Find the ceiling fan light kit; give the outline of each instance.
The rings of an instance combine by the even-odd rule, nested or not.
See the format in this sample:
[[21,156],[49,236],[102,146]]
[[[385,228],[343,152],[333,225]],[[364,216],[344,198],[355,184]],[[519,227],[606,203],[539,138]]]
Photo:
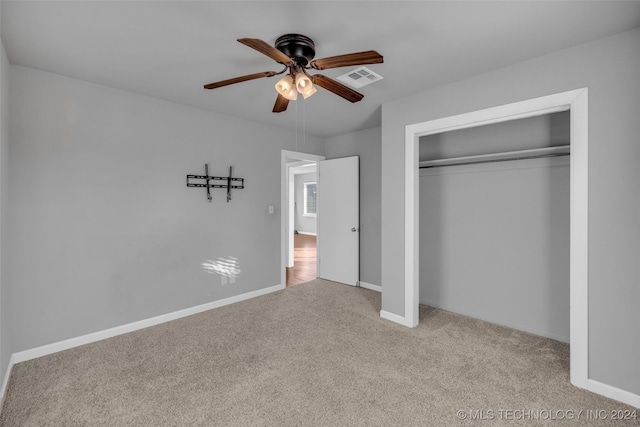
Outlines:
[[305,100],[306,99],[317,92],[310,78],[304,72],[293,75],[289,74],[279,80],[275,86],[277,92],[286,99],[293,101],[297,100],[298,94],[301,94]]
[[296,88],[298,93],[302,94],[305,99],[317,92],[312,83],[310,78],[303,73],[300,73],[296,75],[295,83],[296,81]]
[[330,57],[314,60],[315,54],[315,43],[309,37],[298,34],[285,34],[277,39],[274,47],[259,39],[244,38],[237,41],[269,57],[286,67],[280,72],[270,71],[251,74],[204,85],[204,89],[213,89],[245,81],[282,74],[289,70],[289,73],[283,77],[274,85],[278,95],[272,112],[281,112],[286,110],[289,101],[295,101],[300,93],[305,99],[317,92],[316,85],[321,87],[353,103],[360,101],[365,96],[331,78],[319,74],[309,75],[307,70],[321,70],[349,66],[382,63],[384,58],[375,51],[366,51]]
[[297,99],[297,91],[295,85],[294,79],[292,75],[288,74],[277,82],[275,86],[277,92],[282,96],[287,99],[292,101]]

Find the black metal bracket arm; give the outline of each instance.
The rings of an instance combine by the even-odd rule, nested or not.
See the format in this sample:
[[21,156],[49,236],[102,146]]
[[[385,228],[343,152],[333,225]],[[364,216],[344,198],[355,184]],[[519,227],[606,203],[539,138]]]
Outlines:
[[[244,189],[244,178],[232,178],[232,165],[229,169],[229,175],[225,177],[209,176],[208,164],[205,164],[205,175],[187,175],[186,183],[187,187],[195,187],[206,188],[207,192],[207,198],[210,203],[213,200],[210,192],[210,188],[227,188],[227,202],[231,201],[231,189]],[[209,183],[212,181],[226,181],[226,184],[217,184]],[[193,182],[193,180],[204,180],[204,183]]]

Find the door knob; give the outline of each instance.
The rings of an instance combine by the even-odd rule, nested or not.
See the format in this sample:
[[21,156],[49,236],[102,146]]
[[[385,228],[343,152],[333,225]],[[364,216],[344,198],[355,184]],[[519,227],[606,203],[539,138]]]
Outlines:
[[359,230],[355,227],[352,227],[351,230],[352,232],[356,232]]

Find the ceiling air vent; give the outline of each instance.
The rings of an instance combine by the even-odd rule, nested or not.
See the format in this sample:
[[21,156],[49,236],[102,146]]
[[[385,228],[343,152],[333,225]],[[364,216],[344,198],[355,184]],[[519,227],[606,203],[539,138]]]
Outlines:
[[360,88],[367,85],[383,79],[383,77],[376,73],[365,67],[360,67],[356,69],[338,77],[336,79],[354,88]]

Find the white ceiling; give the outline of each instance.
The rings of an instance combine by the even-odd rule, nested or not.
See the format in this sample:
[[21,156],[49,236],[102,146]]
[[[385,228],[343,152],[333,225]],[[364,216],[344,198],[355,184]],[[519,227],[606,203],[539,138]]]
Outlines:
[[[345,2],[313,1],[281,2],[158,1],[120,2],[3,1],[1,5],[1,35],[10,63],[51,72],[280,127],[295,128],[304,126],[307,133],[328,137],[380,125],[382,103],[416,92],[429,89],[575,45],[640,26],[640,1],[579,1],[401,2],[397,1]],[[259,79],[209,91],[203,89],[202,84],[261,71],[279,71],[282,67],[267,57],[237,42],[242,37],[259,38],[271,43],[284,33],[300,33],[315,39],[317,58],[372,49],[384,55],[384,63],[369,66],[385,79],[359,90],[366,96],[361,102],[352,104],[322,89],[309,100],[292,102],[285,113],[271,113],[276,94],[274,87],[277,78]],[[322,71],[334,78],[356,67]]]

